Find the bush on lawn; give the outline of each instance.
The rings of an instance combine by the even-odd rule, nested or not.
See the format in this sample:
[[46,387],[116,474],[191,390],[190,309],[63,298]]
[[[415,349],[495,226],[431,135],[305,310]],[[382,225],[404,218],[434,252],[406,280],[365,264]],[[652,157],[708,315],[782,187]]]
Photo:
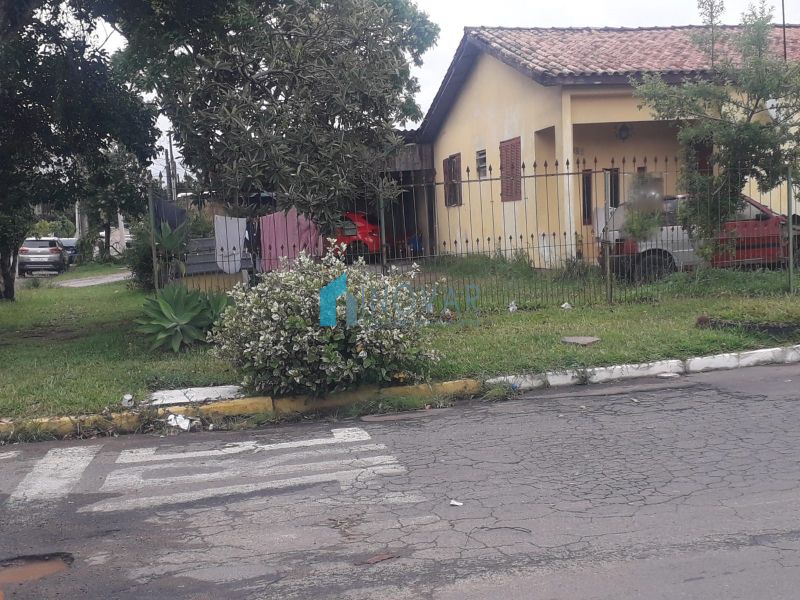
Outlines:
[[[286,263],[278,270],[260,276],[260,281],[253,288],[238,286],[231,294],[233,303],[213,329],[210,337],[216,344],[215,353],[233,364],[244,377],[244,385],[258,392],[275,395],[305,393],[318,396],[364,383],[382,383],[424,378],[437,358],[424,331],[428,322],[429,296],[425,290],[415,290],[412,284],[417,270],[402,275],[394,269],[388,276],[373,272],[361,261],[349,267],[332,250],[319,263],[302,253],[290,267]],[[350,309],[356,308],[354,322],[346,326],[347,301],[343,296],[336,302],[337,323],[335,327],[320,327],[320,289],[344,273],[347,275]]]
[[139,325],[138,331],[145,334],[150,340],[152,349],[163,347],[171,348],[173,353],[199,342],[205,342],[212,325],[220,316],[228,304],[227,295],[220,293],[206,293],[195,290],[188,290],[184,285],[174,284],[159,291],[155,298],[146,299],[143,310],[146,315],[136,321]]
[[[185,221],[174,229],[164,220],[156,227],[152,237],[156,247],[158,273],[160,286],[165,286],[170,282],[181,277],[185,270],[184,258],[189,238],[190,222]],[[125,261],[132,273],[132,282],[135,287],[148,291],[154,289],[153,260],[151,245],[151,235],[149,226],[145,221],[133,226],[131,247],[126,250]]]
[[132,274],[131,281],[133,286],[141,290],[149,291],[154,289],[153,264],[150,235],[147,226],[140,222],[133,227],[131,233],[132,238],[131,245],[125,252],[125,261]]

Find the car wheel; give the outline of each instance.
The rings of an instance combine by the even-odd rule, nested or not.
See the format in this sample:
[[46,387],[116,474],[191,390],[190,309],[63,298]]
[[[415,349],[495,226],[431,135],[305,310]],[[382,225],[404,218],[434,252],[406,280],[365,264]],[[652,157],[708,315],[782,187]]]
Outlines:
[[26,271],[19,270],[18,274],[20,278],[25,278],[27,275]]
[[676,271],[674,261],[670,255],[665,253],[650,253],[642,256],[638,259],[634,271],[634,279],[636,283],[651,283],[659,280]]

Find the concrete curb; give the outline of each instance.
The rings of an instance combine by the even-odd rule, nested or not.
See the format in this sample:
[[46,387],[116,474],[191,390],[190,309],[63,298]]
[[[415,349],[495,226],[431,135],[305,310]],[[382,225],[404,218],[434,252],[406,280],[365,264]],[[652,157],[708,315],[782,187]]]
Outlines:
[[551,371],[541,374],[519,375],[509,375],[492,378],[485,382],[489,385],[509,384],[514,390],[525,391],[543,388],[626,380],[647,377],[665,377],[772,364],[791,364],[800,362],[800,344],[795,346],[781,347],[689,358],[685,360],[663,360],[654,362],[591,368],[580,370]]
[[[427,398],[476,394],[486,385],[506,384],[519,391],[583,384],[627,380],[645,377],[673,376],[770,364],[791,364],[800,362],[800,345],[796,345],[676,360],[666,360],[644,363],[591,368],[583,370],[550,371],[542,374],[501,376],[489,379],[485,383],[474,379],[465,379],[438,383],[382,388],[367,386],[331,395],[320,399],[307,396],[269,397],[243,397],[165,406],[154,404],[144,406],[142,410],[105,414],[30,419],[14,421],[0,420],[0,439],[9,439],[22,432],[34,434],[38,437],[65,437],[89,430],[107,433],[136,433],[149,420],[175,414],[198,417],[252,416],[262,414],[288,415],[300,414],[352,405],[363,401],[406,397]],[[181,394],[186,398],[185,390],[176,390]]]
[[66,437],[72,435],[80,435],[82,431],[99,431],[105,433],[136,433],[148,420],[165,417],[170,414],[180,414],[193,417],[253,416],[263,414],[287,415],[300,414],[352,405],[364,401],[408,397],[427,398],[476,394],[482,389],[483,383],[472,378],[453,381],[427,384],[381,388],[374,386],[367,386],[330,395],[323,398],[314,398],[309,396],[269,397],[246,397],[170,406],[144,405],[141,410],[107,414],[28,419],[14,421],[0,420],[0,439],[13,438],[23,432],[38,437]]

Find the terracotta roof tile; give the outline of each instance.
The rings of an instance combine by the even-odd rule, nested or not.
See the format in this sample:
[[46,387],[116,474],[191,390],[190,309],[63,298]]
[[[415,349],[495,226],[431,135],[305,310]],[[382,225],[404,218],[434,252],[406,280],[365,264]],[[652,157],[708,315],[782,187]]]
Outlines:
[[[655,28],[506,28],[478,27],[465,29],[465,39],[478,44],[505,62],[544,78],[630,75],[645,72],[654,72],[684,74],[707,70],[709,66],[705,56],[698,50],[691,36],[703,28],[695,26]],[[800,25],[787,26],[787,48],[790,59],[800,60]],[[772,40],[775,51],[782,54],[782,31],[777,25],[772,32]],[[728,32],[737,27],[723,27]]]
[[[432,141],[480,54],[486,52],[530,77],[546,85],[571,84],[628,84],[630,76],[645,73],[659,73],[675,83],[688,76],[705,72],[709,67],[706,58],[693,41],[693,35],[704,28],[697,26],[626,28],[528,28],[468,27],[439,89],[419,129],[418,136],[419,141]],[[791,61],[800,61],[800,25],[787,25],[787,55]],[[783,44],[781,27],[775,26],[771,34],[773,49],[782,56]],[[726,32],[736,31],[737,26],[724,26]]]

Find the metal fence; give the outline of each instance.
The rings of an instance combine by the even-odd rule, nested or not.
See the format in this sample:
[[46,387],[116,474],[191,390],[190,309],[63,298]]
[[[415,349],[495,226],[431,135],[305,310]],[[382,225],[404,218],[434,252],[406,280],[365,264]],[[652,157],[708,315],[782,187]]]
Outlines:
[[[761,268],[777,273],[786,270],[786,290],[790,287],[792,255],[800,241],[800,234],[790,243],[788,186],[784,184],[762,194],[752,182],[746,183],[740,205],[727,220],[709,198],[681,196],[676,157],[629,158],[602,163],[583,159],[562,165],[545,162],[498,172],[488,165],[477,174],[469,169],[447,172],[449,179],[417,173],[394,173],[399,192],[397,200],[382,207],[364,197],[347,206],[332,237],[347,248],[347,259],[362,256],[370,268],[410,270],[416,264],[420,286],[445,282],[462,299],[478,290],[478,305],[483,308],[528,307],[564,304],[591,304],[657,297],[665,292],[674,274],[712,268],[737,269],[747,274]],[[311,219],[298,214],[266,211],[264,216],[235,219],[216,215],[212,234],[191,239],[176,259],[180,266],[164,266],[169,279],[180,279],[189,286],[204,290],[222,290],[278,267],[280,257],[294,258],[301,251],[320,257],[327,245]],[[687,221],[692,206],[702,206],[711,221],[718,217],[720,233],[709,239],[700,238]]]
[[[752,272],[757,269],[787,270],[800,237],[789,243],[790,230],[787,219],[789,197],[786,183],[762,194],[753,182],[746,182],[738,209],[726,220],[722,208],[714,204],[712,195],[691,198],[681,194],[677,158],[641,158],[629,157],[603,164],[582,159],[572,164],[521,164],[517,172],[495,173],[490,165],[479,176],[467,168],[459,179],[422,181],[399,180],[403,192],[398,202],[386,211],[386,264],[404,269],[415,263],[422,268],[422,280],[429,283],[445,278],[460,285],[480,285],[483,306],[571,304],[621,301],[662,295],[673,273],[715,268]],[[707,221],[721,223],[719,234],[706,240],[690,226],[692,207],[696,213],[706,211]],[[786,289],[793,273],[786,273]]]

